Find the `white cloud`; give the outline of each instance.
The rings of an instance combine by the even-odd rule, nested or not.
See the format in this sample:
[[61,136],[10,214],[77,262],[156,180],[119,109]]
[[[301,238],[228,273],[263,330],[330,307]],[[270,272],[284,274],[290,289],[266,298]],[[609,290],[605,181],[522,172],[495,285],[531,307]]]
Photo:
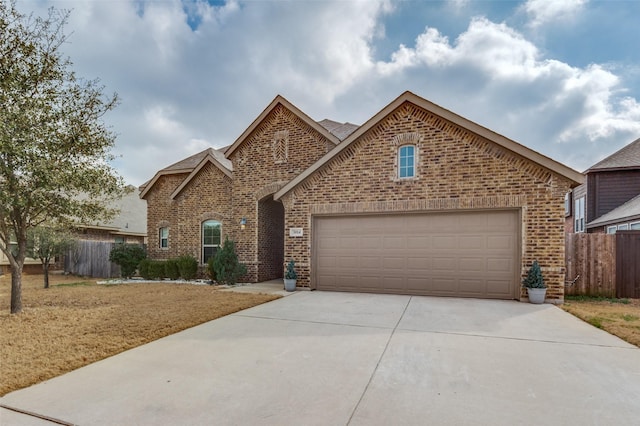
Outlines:
[[571,19],[580,12],[589,0],[527,0],[523,7],[524,11],[531,17],[530,26],[535,28],[551,23],[559,21],[566,21]]
[[[122,155],[116,164],[128,182],[139,184],[151,178],[157,170],[209,146],[220,147],[232,143],[277,94],[282,94],[317,121],[324,118],[362,123],[406,89],[579,169],[590,165],[600,153],[613,151],[611,146],[597,142],[640,135],[639,102],[623,90],[621,78],[605,66],[578,67],[546,57],[543,51],[514,27],[484,18],[473,18],[464,32],[448,37],[435,25],[428,26],[413,42],[398,47],[387,62],[373,60],[378,41],[393,28],[384,28],[385,16],[396,12],[392,1],[280,2],[230,2],[218,7],[203,1],[117,2],[51,1],[37,4],[43,14],[49,5],[74,8],[67,30],[75,32],[66,48],[80,77],[100,77],[109,91],[118,91],[123,103],[105,118],[118,134],[116,153]],[[538,3],[529,2],[530,16],[550,20]],[[561,10],[554,6],[556,16],[580,9],[574,3],[574,8]],[[33,2],[18,3],[24,8],[35,7]],[[588,142],[590,149],[577,148]],[[431,17],[425,17],[425,24],[433,22]]]

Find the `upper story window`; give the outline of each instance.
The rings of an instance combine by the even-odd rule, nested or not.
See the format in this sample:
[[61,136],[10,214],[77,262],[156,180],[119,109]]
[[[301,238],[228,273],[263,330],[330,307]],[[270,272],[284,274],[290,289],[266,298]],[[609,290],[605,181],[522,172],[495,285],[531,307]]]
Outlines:
[[574,232],[578,233],[579,232],[585,232],[585,197],[580,197],[575,200],[574,207]]
[[163,227],[159,229],[159,247],[162,248],[168,248],[169,228],[167,227]]
[[214,257],[221,244],[221,223],[213,220],[208,220],[202,223],[202,263],[206,265],[210,258]]
[[569,192],[565,194],[564,204],[565,212],[565,217],[570,216],[571,214],[571,192]]
[[411,178],[415,177],[415,145],[406,145],[402,146],[398,149],[398,178]]

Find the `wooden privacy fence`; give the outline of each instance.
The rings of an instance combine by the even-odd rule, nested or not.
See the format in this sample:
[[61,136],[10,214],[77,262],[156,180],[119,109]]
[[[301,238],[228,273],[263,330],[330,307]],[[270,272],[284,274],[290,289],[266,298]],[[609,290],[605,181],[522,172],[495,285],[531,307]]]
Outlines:
[[567,234],[565,240],[566,284],[565,293],[569,295],[583,295],[628,298],[640,298],[640,231],[620,231],[616,234],[584,233]]
[[109,256],[112,249],[116,243],[99,241],[79,240],[75,248],[69,251],[65,257],[65,271],[70,273],[76,275],[98,278],[107,278],[120,276],[120,267],[109,260]]
[[619,231],[616,234],[616,257],[617,297],[640,298],[640,231]]

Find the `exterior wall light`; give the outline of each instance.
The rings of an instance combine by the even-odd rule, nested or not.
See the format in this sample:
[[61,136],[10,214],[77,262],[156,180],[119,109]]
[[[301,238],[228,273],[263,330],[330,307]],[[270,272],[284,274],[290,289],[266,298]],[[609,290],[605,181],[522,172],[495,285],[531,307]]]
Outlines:
[[246,222],[247,222],[246,218],[242,217],[244,218],[241,218],[240,222],[240,226],[241,230],[244,230],[246,226]]

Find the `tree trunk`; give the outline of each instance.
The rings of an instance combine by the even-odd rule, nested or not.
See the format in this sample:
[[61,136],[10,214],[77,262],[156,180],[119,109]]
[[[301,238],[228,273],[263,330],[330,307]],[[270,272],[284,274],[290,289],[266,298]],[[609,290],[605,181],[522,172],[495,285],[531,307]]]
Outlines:
[[47,262],[42,264],[43,268],[44,282],[44,288],[47,289],[49,288],[49,263]]
[[11,306],[10,310],[11,314],[14,314],[22,312],[22,296],[21,287],[22,269],[21,267],[17,268],[12,265],[11,278],[12,285],[11,296]]

